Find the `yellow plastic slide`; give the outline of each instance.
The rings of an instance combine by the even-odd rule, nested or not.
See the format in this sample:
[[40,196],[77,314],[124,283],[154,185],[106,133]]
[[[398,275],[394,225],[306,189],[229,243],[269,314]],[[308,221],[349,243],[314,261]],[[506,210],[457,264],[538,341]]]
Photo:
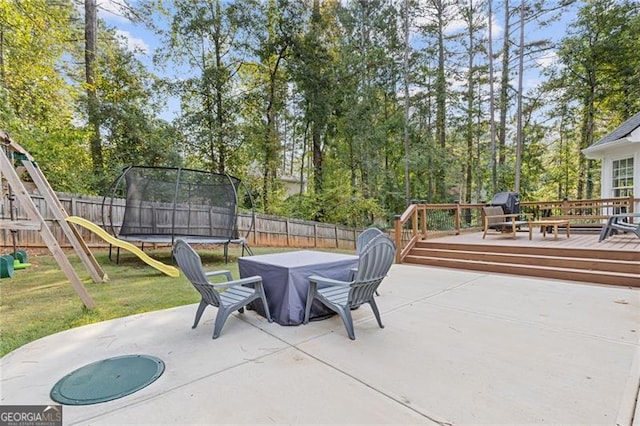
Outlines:
[[119,247],[129,251],[134,254],[147,264],[169,276],[174,277],[179,277],[179,270],[173,266],[167,265],[150,257],[136,246],[126,241],[124,241],[114,237],[97,225],[92,222],[80,217],[74,216],[70,216],[66,218],[67,221],[81,226],[91,231],[109,243],[117,247]]

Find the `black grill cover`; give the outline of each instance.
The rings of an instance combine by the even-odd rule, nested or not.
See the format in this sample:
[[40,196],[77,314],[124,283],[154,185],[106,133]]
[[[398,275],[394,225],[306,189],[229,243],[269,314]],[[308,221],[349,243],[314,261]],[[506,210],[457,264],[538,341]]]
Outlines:
[[499,206],[503,208],[504,214],[520,214],[520,207],[519,194],[516,192],[501,192],[495,194],[492,199],[491,206]]

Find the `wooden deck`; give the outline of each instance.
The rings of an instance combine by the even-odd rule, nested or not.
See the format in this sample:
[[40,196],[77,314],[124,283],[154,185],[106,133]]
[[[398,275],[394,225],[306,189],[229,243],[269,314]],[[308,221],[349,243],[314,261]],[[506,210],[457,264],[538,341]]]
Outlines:
[[556,249],[571,249],[628,251],[636,254],[636,260],[640,262],[640,238],[629,234],[617,235],[610,237],[599,243],[599,233],[574,233],[567,239],[564,230],[560,230],[558,239],[554,240],[553,234],[547,233],[545,238],[537,227],[530,241],[527,229],[518,232],[515,239],[510,234],[488,233],[486,237],[482,240],[482,232],[469,232],[458,235],[440,236],[429,236],[424,242],[431,242],[465,244],[472,244],[523,247],[544,247],[550,250],[550,254]]
[[611,237],[602,242],[598,242],[599,234],[593,233],[572,233],[568,239],[563,230],[556,239],[548,233],[545,238],[537,228],[530,241],[528,230],[517,232],[515,239],[509,234],[490,233],[483,240],[481,232],[470,232],[452,236],[436,236],[430,235],[428,239],[418,241],[402,261],[406,263],[519,275],[612,285],[640,287],[640,239],[633,235],[624,234]]

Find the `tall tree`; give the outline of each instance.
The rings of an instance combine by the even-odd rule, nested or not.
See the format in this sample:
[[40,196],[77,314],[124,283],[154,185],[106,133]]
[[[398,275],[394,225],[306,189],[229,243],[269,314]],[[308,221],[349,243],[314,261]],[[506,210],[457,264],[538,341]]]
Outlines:
[[494,68],[493,41],[493,0],[488,0],[488,44],[487,51],[488,49],[489,83],[489,114],[490,136],[491,155],[490,159],[491,179],[491,193],[497,193],[497,167],[496,156],[497,152],[496,139],[495,110],[494,79]]
[[409,137],[410,94],[409,85],[410,87],[410,61],[409,63],[411,49],[410,42],[411,36],[409,0],[404,0],[403,5],[403,22],[404,40],[403,63],[403,78],[404,100],[403,144],[404,146],[404,173],[405,195],[405,202],[408,207],[411,197],[410,174],[410,161],[411,149]]
[[525,0],[521,0],[520,9],[520,17],[519,30],[520,32],[518,48],[518,76],[517,99],[517,110],[516,114],[517,118],[516,138],[516,158],[514,191],[520,193],[520,186],[523,142],[523,121],[522,117],[523,113],[523,85],[525,34]]
[[260,143],[262,154],[262,200],[265,211],[270,211],[271,201],[279,185],[277,180],[280,161],[282,154],[282,146],[278,123],[279,117],[283,114],[286,103],[286,85],[288,78],[286,67],[286,62],[290,57],[295,38],[301,31],[302,21],[307,14],[305,4],[280,0],[269,0],[261,7],[260,30],[254,30],[255,42],[255,53],[259,61],[258,66],[258,76],[263,82],[263,88],[259,93],[262,99],[262,134]]
[[102,142],[100,132],[99,103],[97,95],[97,85],[96,67],[98,27],[97,21],[97,4],[96,0],[85,0],[84,4],[85,20],[85,47],[84,51],[85,67],[85,78],[87,98],[87,110],[88,126],[91,134],[90,145],[91,156],[93,167],[93,176],[96,181],[94,184],[96,189],[103,189],[104,183],[104,162],[102,148]]
[[[571,35],[563,40],[559,55],[564,68],[559,77],[569,98],[579,105],[580,122],[579,129],[580,150],[590,146],[600,134],[596,129],[597,122],[614,112],[606,107],[613,104],[606,101],[620,93],[618,84],[623,81],[616,71],[620,69],[620,61],[638,56],[631,53],[638,50],[640,9],[637,4],[625,1],[614,3],[604,0],[595,0],[582,7],[576,20],[571,27]],[[581,157],[578,166],[577,198],[592,198],[594,189],[595,171],[595,163],[576,152]],[[629,65],[631,74],[639,75],[638,62],[632,59]],[[626,118],[623,113],[621,119]],[[599,131],[606,131],[606,127]]]
[[4,2],[0,8],[0,55],[2,59],[2,78],[0,82],[0,128],[8,133],[34,156],[54,189],[64,191],[87,191],[87,177],[93,175],[90,171],[90,160],[86,154],[86,133],[73,122],[79,114],[76,102],[79,94],[71,80],[75,76],[76,66],[70,54],[76,47],[74,40],[82,40],[82,29],[75,24],[82,21],[73,5],[68,1],[48,2],[43,0],[26,2]]
[[253,0],[196,2],[177,0],[168,4],[152,0],[141,3],[139,16],[147,17],[147,22],[160,36],[162,41],[161,48],[156,51],[154,60],[157,65],[171,63],[180,71],[166,79],[166,85],[174,96],[180,98],[181,112],[177,122],[183,136],[186,150],[194,154],[190,161],[195,161],[200,167],[222,173],[242,162],[237,155],[240,144],[238,133],[238,73],[244,62],[245,46],[250,26],[248,16],[256,5]]
[[[498,169],[503,169],[506,161],[506,153],[507,120],[510,102],[510,73],[511,47],[512,41],[510,37],[511,29],[511,16],[512,12],[509,0],[504,0],[503,5],[504,11],[502,48],[500,53],[502,60],[500,85],[498,105],[499,113],[499,122],[497,130]],[[506,183],[499,172],[498,179],[497,190],[507,190]]]
[[[435,84],[436,100],[436,119],[435,134],[437,142],[444,152],[446,146],[446,110],[447,88],[445,62],[446,55],[445,46],[445,34],[447,14],[447,5],[446,0],[430,0],[432,6],[435,12],[437,45],[437,68]],[[445,171],[442,166],[438,171],[437,193],[440,200],[445,201],[446,197],[446,180]]]
[[[463,110],[465,115],[463,133],[466,144],[464,164],[464,191],[463,198],[465,202],[471,202],[474,185],[474,179],[477,175],[476,170],[479,166],[476,156],[476,149],[478,145],[482,128],[478,126],[478,117],[482,115],[481,83],[483,82],[483,70],[476,58],[484,46],[484,41],[480,34],[485,22],[483,15],[484,7],[480,1],[467,0],[463,2],[460,8],[462,19],[465,24],[466,36],[460,40],[463,50],[463,55],[466,59],[466,87],[463,96],[465,103]],[[475,182],[476,189],[482,187],[482,182]]]
[[100,52],[97,63],[100,71],[96,84],[97,94],[100,99],[99,111],[104,147],[105,164],[109,166],[108,173],[119,174],[123,167],[131,165],[164,166],[177,166],[183,164],[179,151],[178,137],[174,127],[163,120],[157,119],[163,100],[158,94],[157,79],[152,75],[148,71],[137,57],[137,52],[130,52],[112,29],[103,29],[99,38]]

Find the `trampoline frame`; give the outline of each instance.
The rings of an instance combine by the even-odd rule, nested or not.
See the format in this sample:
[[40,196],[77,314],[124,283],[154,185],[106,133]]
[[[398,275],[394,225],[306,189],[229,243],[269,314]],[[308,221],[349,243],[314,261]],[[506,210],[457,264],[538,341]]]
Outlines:
[[[247,241],[248,237],[255,225],[255,213],[253,209],[253,197],[248,189],[241,180],[228,174],[223,174],[187,168],[175,167],[127,166],[109,188],[107,193],[103,198],[101,209],[103,226],[111,235],[122,240],[134,243],[140,243],[144,251],[144,243],[163,244],[169,244],[172,248],[176,238],[182,238],[190,244],[217,245],[223,245],[225,262],[228,262],[228,250],[229,244],[241,244],[243,257],[246,251],[249,255],[254,255]],[[164,170],[176,173],[175,186],[173,196],[171,218],[171,234],[122,234],[117,231],[118,224],[114,224],[114,203],[116,199],[125,199],[124,209],[127,210],[129,201],[126,193],[127,189],[122,182],[133,169]],[[233,226],[228,235],[194,235],[176,232],[176,219],[180,213],[178,207],[182,204],[177,202],[181,182],[180,177],[184,171],[191,173],[197,173],[225,177],[233,191],[234,202],[233,221]],[[238,196],[239,188],[244,188],[248,196],[250,205],[251,223],[244,237],[239,236],[238,222],[239,210]],[[117,197],[117,193],[122,187],[125,192],[124,197]],[[113,253],[111,244],[109,250],[109,258]],[[119,262],[119,249],[118,247],[116,262]],[[123,216],[123,223],[119,225],[121,229],[125,221]],[[216,206],[211,204],[209,208]]]

